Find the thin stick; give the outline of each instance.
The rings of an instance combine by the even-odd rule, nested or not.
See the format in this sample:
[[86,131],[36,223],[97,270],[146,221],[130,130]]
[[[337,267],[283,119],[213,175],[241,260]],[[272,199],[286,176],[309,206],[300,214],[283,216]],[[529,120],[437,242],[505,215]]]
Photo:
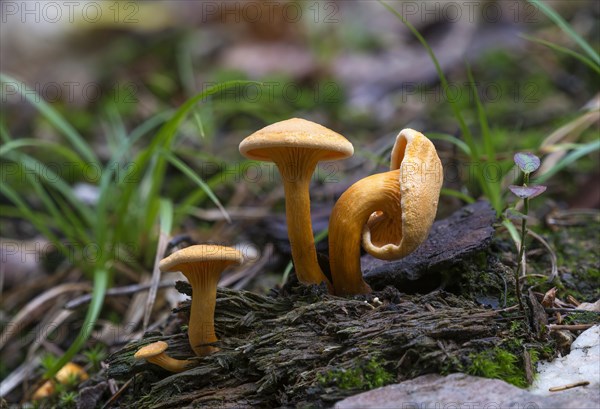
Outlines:
[[549,388],[549,391],[552,392],[562,391],[565,390],[581,386],[586,386],[590,384],[590,382],[588,381],[582,381],[574,383],[573,383],[561,386],[553,387]]
[[131,384],[135,377],[135,374],[134,377],[130,378],[112,397],[108,400],[102,408],[103,409],[105,409],[111,406],[123,393],[127,387]]
[[161,230],[159,236],[152,275],[148,294],[147,295],[142,329],[143,327],[144,333],[148,327],[156,297],[161,276],[161,272],[159,268],[159,263],[163,256],[169,241],[168,233],[162,230],[163,226],[161,221]]
[[549,331],[564,330],[585,330],[590,328],[598,324],[574,324],[570,325],[548,325],[548,327]]
[[545,311],[551,313],[555,312],[564,313],[586,313],[599,314],[600,316],[600,312],[594,311],[590,311],[582,310],[571,308],[545,308]]
[[528,234],[537,240],[545,247],[549,254],[551,262],[551,273],[549,278],[548,276],[548,282],[552,282],[557,276],[558,278],[557,256],[551,247],[545,239],[536,233],[532,231],[528,231],[527,234]]
[[[114,296],[131,294],[139,292],[148,290],[152,284],[134,284],[126,286],[114,288],[107,290],[106,296]],[[70,301],[65,304],[64,308],[69,309],[73,309],[87,303],[91,300],[92,296],[91,294],[85,294]],[[166,280],[158,283],[158,288],[162,288],[174,286],[175,281],[170,280]]]

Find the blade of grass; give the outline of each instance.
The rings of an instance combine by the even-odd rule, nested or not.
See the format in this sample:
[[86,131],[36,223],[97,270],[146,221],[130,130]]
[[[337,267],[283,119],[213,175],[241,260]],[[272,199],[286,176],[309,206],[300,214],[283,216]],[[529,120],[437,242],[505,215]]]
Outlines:
[[548,41],[541,39],[536,38],[523,34],[519,35],[525,39],[529,41],[537,43],[545,46],[559,53],[562,53],[570,56],[578,60],[583,63],[589,67],[597,73],[600,74],[600,65],[596,64],[585,56],[577,52],[570,49]]
[[168,110],[155,115],[150,118],[135,128],[130,134],[127,143],[126,148],[128,148],[136,142],[140,138],[155,128],[159,125],[167,121],[173,114],[175,110]]
[[455,197],[462,200],[467,203],[472,204],[470,203],[475,203],[476,200],[470,196],[464,193],[454,189],[446,188],[442,188],[440,194],[448,196]]
[[[443,91],[445,96],[448,96],[449,85],[444,73],[433,51],[425,39],[413,25],[391,6],[382,0],[378,0],[381,4],[393,14],[400,19],[403,24],[407,27],[423,46],[430,57],[434,65],[442,86]],[[458,102],[455,98],[446,98],[456,119],[457,119],[462,134],[471,152],[471,157],[473,161],[478,161],[480,157],[477,146],[471,132],[466,123],[459,107]],[[474,172],[477,180],[483,192],[486,197],[491,197],[488,185],[481,172]]]
[[[497,165],[496,160],[496,154],[488,124],[487,115],[479,97],[478,91],[476,87],[474,78],[469,64],[467,62],[467,73],[476,106],[479,124],[482,136],[484,151],[487,157],[487,163]],[[484,176],[485,181],[488,186],[489,199],[493,207],[499,215],[503,207],[500,190],[500,184],[502,180],[502,176],[501,173],[497,179],[487,178]]]
[[105,266],[94,269],[94,278],[92,290],[92,296],[82,328],[76,338],[68,349],[53,367],[44,374],[45,378],[50,379],[56,375],[56,373],[74,357],[86,343],[94,327],[101,310],[108,285],[109,279],[109,273]]
[[64,217],[62,213],[58,209],[53,201],[43,187],[39,181],[35,180],[32,175],[28,174],[27,177],[31,186],[36,194],[36,195],[41,201],[61,232],[70,243],[79,243],[76,231]]
[[84,219],[86,223],[90,225],[95,216],[91,209],[84,204],[78,199],[70,186],[62,178],[46,165],[23,153],[12,152],[8,154],[7,159],[11,160],[18,164],[24,169],[29,169],[29,175],[32,176],[34,175],[59,192],[65,197]]
[[113,153],[117,152],[120,147],[127,144],[127,133],[125,126],[116,106],[114,104],[110,104],[106,109],[106,116],[108,120],[109,128],[107,134],[107,140],[109,147]]
[[521,244],[521,236],[513,222],[505,217],[502,222],[503,225],[507,230],[512,239],[516,246],[517,251],[519,251]]
[[[89,145],[79,133],[50,105],[44,101],[42,97],[37,93],[23,92],[29,88],[24,83],[5,74],[0,73],[0,82],[16,84],[17,89],[21,96],[28,100],[39,112],[67,138],[78,152],[89,162],[97,163],[98,159]],[[4,94],[2,98],[7,98]],[[6,88],[2,87],[3,91]]]
[[600,56],[570,25],[553,9],[550,6],[539,0],[529,0],[527,1],[535,5],[551,20],[573,39],[588,55],[597,65],[600,65]]
[[0,186],[0,192],[10,200],[27,220],[40,232],[57,247],[58,250],[62,252],[66,256],[68,257],[69,251],[53,232],[48,227],[44,220],[31,210],[29,206],[21,198],[18,193],[5,183]]
[[12,139],[8,130],[5,125],[3,121],[0,121],[0,137],[4,143],[7,143],[11,141]]
[[567,166],[575,162],[582,157],[600,149],[600,140],[596,140],[589,143],[583,145],[579,148],[572,151],[559,161],[556,165],[551,168],[546,172],[539,176],[533,178],[536,183],[544,183],[558,172]]
[[69,148],[56,143],[32,138],[22,138],[14,140],[8,141],[0,148],[0,157],[11,151],[26,147],[43,147],[48,150],[53,151],[62,156],[80,164],[83,163],[82,158]]
[[227,221],[231,224],[231,219],[228,213],[212,190],[205,181],[200,178],[192,169],[178,158],[173,155],[169,152],[163,150],[162,154],[170,163],[181,171],[185,175],[191,180],[197,184],[206,194],[210,199],[217,207],[221,212]]
[[456,137],[452,135],[437,133],[427,133],[427,137],[434,140],[440,140],[448,142],[454,145],[471,158],[472,155],[469,146],[463,141]]
[[[209,96],[214,95],[227,89],[243,85],[255,84],[259,85],[262,84],[254,81],[228,81],[211,87],[189,99],[178,109],[170,120],[161,127],[150,148],[150,152],[155,152],[158,146],[165,150],[169,149],[179,127],[196,104]],[[152,183],[149,193],[149,197],[156,197],[164,178],[166,165],[165,157],[160,156],[156,162],[156,165],[150,170]],[[146,215],[145,229],[149,229],[156,215],[145,206],[142,210],[142,214]]]

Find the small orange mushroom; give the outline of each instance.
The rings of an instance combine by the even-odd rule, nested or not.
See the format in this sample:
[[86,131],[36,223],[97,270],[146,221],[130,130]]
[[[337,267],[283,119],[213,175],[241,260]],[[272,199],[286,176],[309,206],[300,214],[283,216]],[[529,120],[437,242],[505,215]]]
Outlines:
[[343,193],[335,205],[330,218],[329,234],[330,263],[334,289],[337,295],[348,295],[368,293],[372,290],[363,280],[360,263],[360,249],[361,241],[365,250],[374,257],[387,260],[402,258],[414,251],[426,239],[436,214],[439,196],[443,180],[443,174],[441,162],[431,141],[422,134],[411,129],[404,129],[397,137],[391,156],[390,171],[370,176],[358,181]]
[[193,362],[189,360],[181,360],[170,357],[165,351],[168,349],[168,344],[162,341],[158,341],[140,348],[134,355],[134,359],[144,359],[151,363],[159,366],[171,372],[181,372],[193,365]]
[[239,251],[229,247],[214,245],[195,245],[177,251],[159,262],[159,267],[162,272],[179,271],[185,275],[192,287],[192,300],[188,330],[189,343],[196,355],[201,356],[207,355],[218,350],[218,348],[210,345],[218,340],[214,331],[214,315],[216,300],[216,293],[218,281],[223,270],[232,265],[238,265],[242,263],[243,257]]

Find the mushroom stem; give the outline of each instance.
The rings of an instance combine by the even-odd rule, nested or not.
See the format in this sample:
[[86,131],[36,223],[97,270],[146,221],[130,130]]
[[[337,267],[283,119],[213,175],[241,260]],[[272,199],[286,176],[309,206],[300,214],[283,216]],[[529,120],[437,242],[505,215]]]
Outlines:
[[185,271],[181,270],[192,286],[192,300],[188,330],[188,334],[190,345],[197,356],[205,356],[220,350],[216,347],[207,345],[218,341],[214,329],[214,316],[216,300],[216,292],[219,279],[219,275],[210,273],[214,270],[222,271],[225,267],[225,263],[219,266],[216,265],[222,263],[213,263],[209,265],[197,264],[188,266]]
[[400,169],[373,175],[360,180],[343,193],[336,203],[332,211],[329,227],[329,242],[331,274],[336,295],[350,295],[370,293],[372,291],[369,285],[363,280],[360,261],[361,249],[361,238],[364,227],[373,213],[394,214],[401,212],[399,175]]
[[[298,160],[302,155],[298,154],[295,149],[282,150],[280,154],[280,158],[275,162],[282,177],[286,200],[286,219],[295,272],[299,282],[306,284],[319,284],[325,282],[330,290],[331,284],[322,271],[318,264],[311,219],[309,187],[312,175],[318,163],[319,151],[315,151],[308,160]],[[309,156],[308,150],[303,156]]]
[[163,352],[160,354],[146,359],[151,363],[159,366],[168,371],[176,373],[182,372],[188,368],[193,364],[193,361],[187,360],[181,360],[173,358]]

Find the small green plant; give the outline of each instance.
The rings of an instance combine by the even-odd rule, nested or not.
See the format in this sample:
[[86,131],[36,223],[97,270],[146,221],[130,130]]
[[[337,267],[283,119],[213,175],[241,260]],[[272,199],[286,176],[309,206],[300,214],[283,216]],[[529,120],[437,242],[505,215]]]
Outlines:
[[393,375],[384,368],[379,360],[373,358],[360,366],[350,369],[333,370],[319,376],[318,379],[321,384],[326,385],[333,384],[343,390],[351,390],[353,389],[368,390],[383,386],[393,381]]
[[50,353],[46,353],[41,357],[40,364],[42,368],[46,371],[47,371],[54,367],[58,361],[60,359],[54,355]]
[[95,371],[99,370],[101,361],[107,357],[105,346],[101,344],[97,344],[82,353],[87,359],[92,366]]
[[77,398],[78,396],[76,392],[72,391],[68,392],[64,392],[60,394],[59,399],[58,406],[61,408],[72,408],[76,407]]
[[525,251],[525,240],[527,233],[527,221],[529,209],[529,201],[533,198],[543,193],[547,188],[542,185],[529,185],[529,180],[530,174],[536,171],[540,165],[540,159],[531,153],[517,153],[514,157],[515,163],[523,173],[523,182],[522,186],[510,185],[509,188],[518,198],[523,199],[523,210],[522,214],[512,211],[521,217],[521,233],[518,257],[517,258],[517,265],[515,273],[516,287],[516,294],[521,311],[524,311],[520,288],[520,283],[521,269],[524,263]]

